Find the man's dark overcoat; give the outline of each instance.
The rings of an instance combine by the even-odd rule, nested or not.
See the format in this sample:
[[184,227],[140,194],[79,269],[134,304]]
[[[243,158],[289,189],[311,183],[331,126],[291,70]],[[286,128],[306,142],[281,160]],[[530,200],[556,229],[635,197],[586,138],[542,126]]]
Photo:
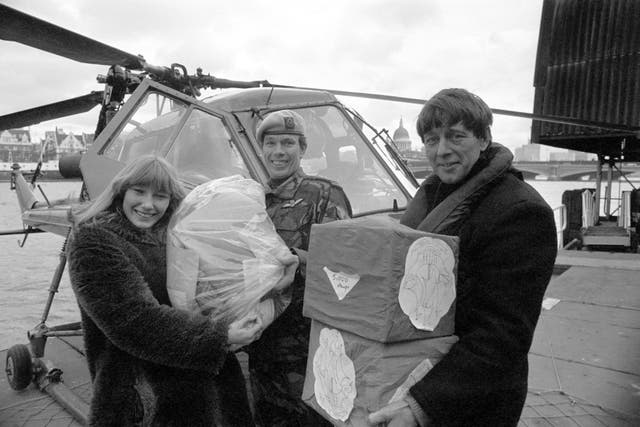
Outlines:
[[147,231],[134,227],[120,211],[104,213],[75,229],[68,246],[69,272],[73,289],[79,303],[84,331],[86,355],[93,384],[90,421],[92,426],[119,426],[142,425],[167,426],[243,426],[252,424],[242,372],[235,356],[227,351],[227,325],[214,325],[207,317],[171,308],[166,288],[166,248],[162,238],[163,230]]
[[435,175],[424,181],[401,221],[406,225],[427,231],[459,236],[460,242],[455,328],[460,340],[443,359],[420,381],[410,390],[411,395],[437,425],[456,426],[516,426],[527,394],[528,363],[527,358],[544,294],[552,273],[557,251],[555,223],[552,210],[537,192],[522,180],[521,174],[511,168],[512,155],[506,148],[494,143],[471,170],[468,181],[460,185],[444,185]]

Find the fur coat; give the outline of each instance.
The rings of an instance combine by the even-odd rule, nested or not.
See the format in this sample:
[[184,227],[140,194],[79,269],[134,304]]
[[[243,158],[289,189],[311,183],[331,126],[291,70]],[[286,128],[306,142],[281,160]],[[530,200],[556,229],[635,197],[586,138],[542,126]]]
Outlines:
[[94,426],[119,426],[142,425],[167,426],[238,426],[252,425],[244,380],[238,361],[227,347],[227,325],[214,325],[207,317],[171,308],[166,289],[166,248],[162,237],[164,230],[142,230],[133,225],[118,211],[105,213],[75,228],[67,248],[71,283],[79,305],[83,324],[86,354],[94,390],[91,405],[90,424]]

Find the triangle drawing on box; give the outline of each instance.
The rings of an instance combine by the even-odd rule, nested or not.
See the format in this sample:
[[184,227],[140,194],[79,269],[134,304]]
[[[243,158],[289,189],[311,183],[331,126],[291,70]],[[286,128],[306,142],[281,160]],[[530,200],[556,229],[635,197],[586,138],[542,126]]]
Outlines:
[[342,300],[353,288],[357,284],[361,277],[357,274],[348,274],[341,272],[336,272],[332,271],[325,266],[323,269],[333,287],[334,290],[339,300]]

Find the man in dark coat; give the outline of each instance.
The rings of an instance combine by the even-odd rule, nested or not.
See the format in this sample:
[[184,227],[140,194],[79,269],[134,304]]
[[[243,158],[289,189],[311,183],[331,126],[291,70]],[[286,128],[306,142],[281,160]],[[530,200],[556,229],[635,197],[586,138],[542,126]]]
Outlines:
[[512,154],[504,147],[491,141],[492,114],[488,106],[478,97],[462,89],[445,89],[426,102],[417,121],[417,129],[434,172],[422,184],[401,220],[403,224],[423,231],[459,236],[460,241],[455,328],[459,341],[450,351],[425,377],[412,387],[404,401],[386,407],[370,416],[372,422],[390,422],[389,426],[516,426],[526,398],[528,370],[527,358],[545,291],[551,276],[557,251],[556,232],[552,210],[536,191],[523,181],[521,174],[512,168]]
[[279,316],[263,333],[260,339],[248,347],[251,380],[256,412],[256,422],[265,427],[288,426],[296,427],[311,426],[318,427],[330,424],[305,404],[301,398],[307,361],[310,329],[310,319],[302,317],[306,256],[312,224],[327,222],[350,217],[352,213],[350,204],[342,188],[334,182],[323,178],[305,175],[299,165],[306,148],[304,120],[298,113],[290,110],[283,110],[269,114],[258,127],[256,138],[262,144],[263,156],[270,178],[266,195],[266,209],[278,233],[300,259],[300,268],[291,287],[290,303],[286,309],[276,303],[275,312]]

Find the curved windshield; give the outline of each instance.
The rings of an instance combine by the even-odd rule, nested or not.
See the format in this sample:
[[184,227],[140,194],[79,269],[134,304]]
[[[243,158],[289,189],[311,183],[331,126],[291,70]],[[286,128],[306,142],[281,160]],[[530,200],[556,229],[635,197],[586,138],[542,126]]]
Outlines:
[[371,143],[365,140],[340,110],[333,106],[316,106],[294,110],[305,119],[305,133],[307,140],[307,148],[301,163],[302,168],[306,174],[328,178],[342,186],[350,201],[354,215],[377,210],[390,210],[395,206],[401,208],[406,207],[408,200],[398,183],[392,176],[381,160],[384,154],[374,150]]
[[[144,95],[141,101],[117,134],[103,151],[104,156],[126,163],[137,156],[148,154],[166,155],[167,160],[176,167],[182,179],[191,187],[212,179],[238,174],[246,177],[250,176],[246,165],[234,144],[221,119],[198,109],[189,109],[187,104],[157,92],[150,91]],[[186,113],[188,117],[183,120]]]
[[250,176],[247,167],[232,140],[221,119],[199,110],[193,110],[174,142],[167,156],[167,160],[177,168],[182,178],[189,183],[195,185],[214,179],[238,174],[246,177]]
[[134,158],[143,154],[161,153],[171,137],[175,132],[177,126],[187,109],[186,104],[157,92],[150,91],[144,95],[134,111],[117,134],[103,151],[103,155],[125,163]]

